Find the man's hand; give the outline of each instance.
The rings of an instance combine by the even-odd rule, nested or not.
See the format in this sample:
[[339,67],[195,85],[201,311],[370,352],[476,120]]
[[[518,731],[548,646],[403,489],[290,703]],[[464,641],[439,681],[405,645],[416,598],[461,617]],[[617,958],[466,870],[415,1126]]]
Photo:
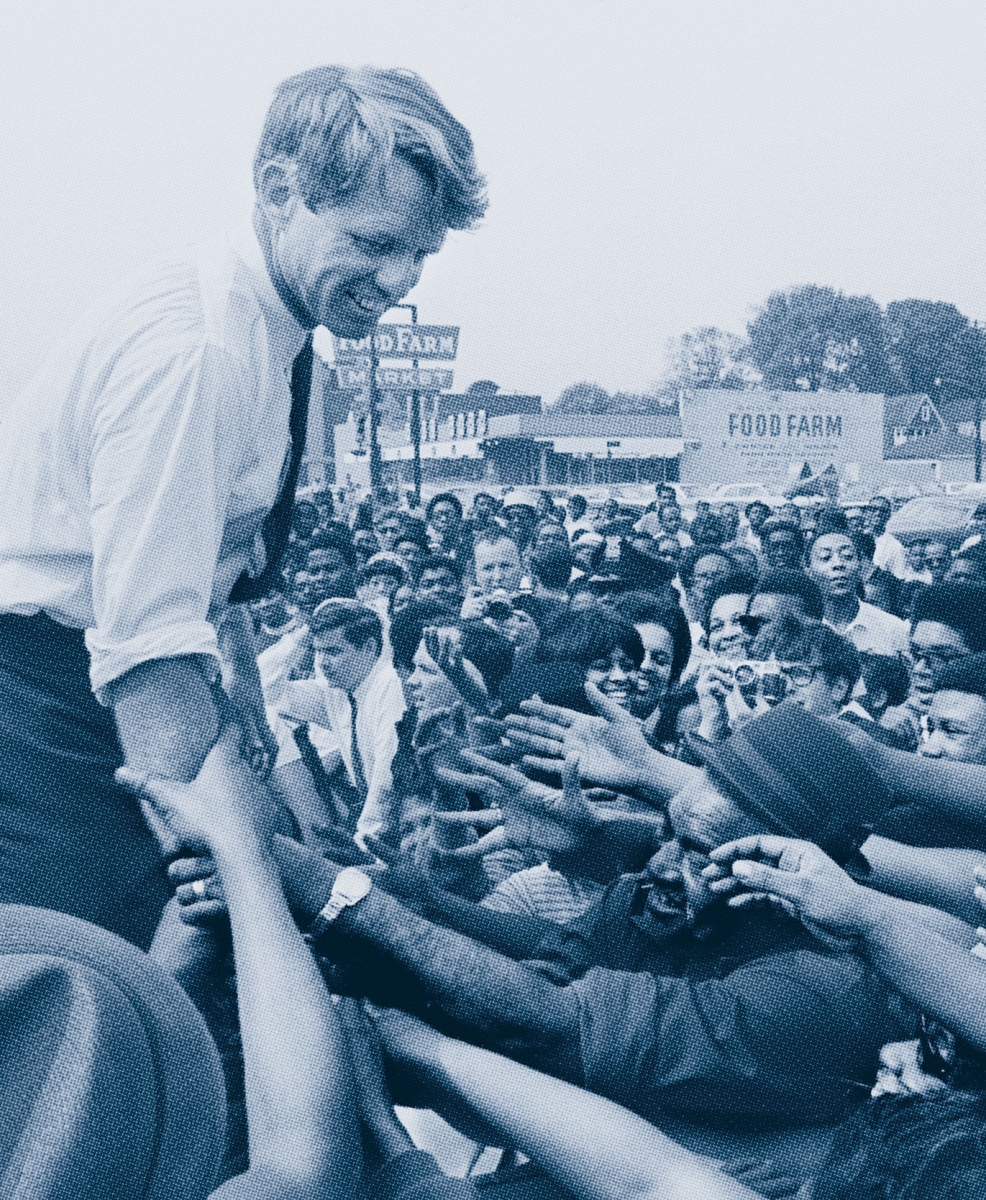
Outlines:
[[458,630],[447,631],[434,627],[427,627],[423,635],[427,652],[450,681],[468,706],[476,713],[487,715],[490,710],[489,698],[480,680],[470,674],[463,657]]
[[867,890],[856,883],[818,847],[809,842],[769,835],[756,835],[725,844],[711,853],[712,864],[702,874],[714,880],[710,886],[712,891],[730,896],[728,905],[738,907],[761,899],[775,903],[800,920],[807,930],[829,948],[841,951],[853,950],[864,935]]
[[606,819],[582,793],[578,758],[570,755],[562,761],[562,791],[534,782],[514,768],[494,761],[475,751],[462,751],[461,758],[476,769],[476,774],[441,768],[437,771],[443,779],[468,791],[478,792],[493,808],[484,811],[435,814],[443,822],[460,822],[488,827],[492,823],[498,827],[475,843],[452,852],[459,857],[474,857],[504,846],[524,847],[531,846],[554,852],[568,852],[580,846]]
[[560,760],[567,756],[577,756],[584,777],[600,785],[620,789],[630,789],[642,782],[640,764],[647,761],[653,752],[646,742],[638,722],[625,710],[605,696],[594,685],[586,683],[586,695],[599,716],[590,716],[544,703],[537,698],[522,702],[523,716],[511,715],[506,718],[506,735],[511,742],[528,751],[523,760],[527,765],[550,771],[560,771]]

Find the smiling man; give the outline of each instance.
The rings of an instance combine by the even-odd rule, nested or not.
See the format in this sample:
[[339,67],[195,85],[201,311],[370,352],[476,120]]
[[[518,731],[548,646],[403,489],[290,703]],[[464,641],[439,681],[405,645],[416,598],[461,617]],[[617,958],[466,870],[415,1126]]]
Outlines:
[[361,338],[418,282],[425,260],[441,248],[447,228],[470,228],[482,215],[486,202],[469,135],[426,84],[412,73],[327,66],[303,73],[278,86],[252,167],[256,201],[251,221],[180,260],[160,264],[95,307],[57,346],[23,394],[6,409],[0,471],[5,501],[0,530],[0,750],[5,769],[0,789],[0,899],[65,910],[147,944],[166,896],[157,848],[133,803],[112,781],[123,758],[137,771],[191,780],[216,738],[227,704],[218,687],[220,669],[258,767],[269,765],[271,747],[242,603],[265,593],[278,574],[304,442],[314,327]]

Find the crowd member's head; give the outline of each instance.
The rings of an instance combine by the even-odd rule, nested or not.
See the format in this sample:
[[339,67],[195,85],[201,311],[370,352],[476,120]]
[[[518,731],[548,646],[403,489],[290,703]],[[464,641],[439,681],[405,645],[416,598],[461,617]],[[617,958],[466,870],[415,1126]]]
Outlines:
[[486,206],[484,181],[476,167],[470,133],[450,114],[427,83],[411,72],[325,65],[294,76],[279,84],[267,115],[255,157],[253,175],[258,213],[276,261],[277,276],[312,326],[324,325],[342,337],[363,337],[372,330],[381,316],[417,283],[427,256],[440,250],[447,228],[470,228],[481,218]]
[[674,487],[670,484],[666,483],[658,486],[656,493],[656,497],[658,504],[669,503],[677,503],[677,494]]
[[861,564],[853,542],[847,533],[833,532],[819,535],[812,544],[808,558],[808,574],[820,588],[827,607],[857,597],[861,578]]
[[819,537],[825,534],[836,533],[842,533],[851,537],[852,533],[844,510],[833,505],[823,505],[816,511],[815,522],[815,536]]
[[734,573],[734,564],[728,553],[713,547],[696,544],[682,558],[679,570],[679,577],[688,595],[692,612],[696,620],[700,618],[705,609],[708,594],[715,585]]
[[325,524],[333,521],[335,517],[335,501],[330,490],[322,490],[313,494],[311,498],[312,502],[316,507],[318,511],[320,524]]
[[875,720],[879,720],[888,708],[895,708],[905,703],[910,687],[910,677],[906,664],[897,656],[864,653],[859,655],[865,692],[855,697]]
[[403,563],[410,579],[415,582],[419,577],[421,569],[429,554],[429,545],[426,531],[420,521],[405,518],[395,540],[395,552]]
[[986,588],[979,585],[956,582],[946,582],[923,589],[914,600],[910,646],[912,691],[915,700],[923,707],[930,705],[938,678],[944,669],[961,658],[986,650]]
[[538,493],[535,512],[539,522],[543,520],[548,519],[555,521],[559,519],[556,510],[553,498],[548,491],[543,490]]
[[799,830],[797,836],[816,843],[841,864],[849,860],[867,835],[866,827],[890,805],[890,794],[876,773],[835,728],[796,705],[783,704],[735,729],[730,737],[710,747],[695,746],[705,762],[705,772],[671,799],[668,810],[674,836],[649,862],[646,870],[654,885],[648,900],[648,910],[670,929],[678,925],[698,926],[713,921],[720,901],[701,872],[710,864],[709,854],[725,836],[736,838],[759,833]]
[[563,543],[549,543],[536,548],[531,558],[531,571],[534,581],[534,589],[535,595],[552,597],[567,602],[567,587],[571,578],[574,559],[566,538]]
[[379,506],[374,510],[373,529],[381,550],[386,551],[393,551],[402,524],[402,514],[396,506]]
[[927,545],[924,552],[924,566],[931,574],[933,583],[939,583],[943,581],[948,573],[952,561],[950,551],[946,543],[936,540],[930,540]]
[[453,493],[439,493],[428,502],[426,510],[427,519],[442,545],[451,545],[457,541],[459,534],[463,515],[461,503]]
[[602,692],[621,705],[627,708],[638,689],[637,675],[644,658],[644,648],[639,634],[633,625],[619,619],[589,612],[566,612],[559,615],[545,630],[538,649],[538,658],[545,662],[571,661],[585,668],[587,681],[595,684]]
[[854,505],[848,507],[844,510],[848,531],[853,536],[866,532],[866,525],[864,511],[862,505]]
[[291,516],[291,533],[299,540],[306,541],[311,538],[319,523],[319,510],[314,503],[304,500],[298,500],[293,506]]
[[612,521],[616,519],[619,513],[619,506],[616,500],[609,496],[604,502],[600,508],[597,519],[597,524],[604,524]]
[[697,547],[718,548],[726,541],[726,525],[718,516],[710,512],[701,516],[697,515],[691,526],[690,535]]
[[533,539],[538,523],[538,519],[536,511],[537,499],[532,492],[515,488],[504,496],[502,513],[507,532],[521,550],[527,549]]
[[371,557],[381,550],[380,544],[375,534],[370,529],[357,529],[353,531],[352,542],[358,565],[363,567]]
[[316,666],[330,686],[342,689],[351,695],[368,677],[380,658],[383,644],[383,634],[380,618],[375,612],[359,602],[344,600],[329,600],[322,603],[313,614],[310,623]]
[[681,509],[674,501],[661,503],[658,510],[659,524],[664,535],[675,536],[681,529],[683,522]]
[[914,574],[921,574],[925,569],[925,554],[930,541],[925,537],[915,537],[910,539],[905,549],[907,566]]
[[656,539],[655,548],[656,557],[667,564],[674,574],[678,573],[683,551],[679,541],[675,536],[663,535]]
[[337,597],[350,599],[355,596],[355,588],[357,557],[353,546],[343,537],[324,533],[319,536],[317,544],[309,550],[306,563],[306,588],[304,596],[305,607],[312,609],[324,600]]
[[587,575],[592,575],[598,570],[605,551],[605,539],[600,535],[592,531],[579,531],[572,545],[574,564]]
[[542,519],[538,526],[533,544],[534,553],[538,553],[546,549],[564,547],[567,551],[570,543],[564,526],[552,518]]
[[867,602],[895,616],[900,616],[902,608],[902,583],[896,576],[885,570],[876,567],[868,576],[863,583],[864,598]]
[[737,570],[744,574],[748,574],[756,578],[760,571],[760,564],[756,553],[748,546],[733,544],[729,550],[730,556]]
[[581,521],[585,516],[587,509],[587,502],[584,496],[580,494],[574,494],[569,497],[567,504],[567,510],[569,519],[574,522]]
[[470,519],[476,528],[484,528],[493,525],[498,511],[498,503],[493,496],[485,492],[479,492],[474,496]]
[[714,656],[731,659],[747,658],[751,639],[742,619],[746,614],[748,606],[756,587],[756,578],[749,575],[734,573],[713,585],[706,596],[706,605],[702,615],[702,623],[706,636],[708,649]]
[[804,536],[798,523],[775,516],[764,523],[760,530],[761,544],[767,567],[771,569],[798,570],[802,568],[804,553]]
[[792,523],[800,528],[804,510],[792,502],[788,502],[781,505],[775,510],[773,515],[777,519]]
[[886,496],[878,495],[873,497],[865,508],[865,518],[868,531],[876,537],[880,536],[885,532],[887,524],[892,514],[892,503]]
[[424,630],[434,627],[443,631],[458,628],[458,621],[445,607],[431,602],[410,604],[395,616],[391,624],[390,635],[394,666],[402,682],[407,703],[417,709],[419,721],[434,712],[452,707],[458,700],[457,689],[428,652],[424,642]]
[[745,515],[751,531],[754,535],[759,536],[765,522],[770,519],[772,512],[771,508],[762,501],[753,501],[745,508]]
[[850,529],[849,533],[861,565],[861,572],[864,582],[875,569],[873,562],[876,551],[876,545],[874,537],[868,532]]
[[494,533],[487,537],[480,537],[475,546],[475,569],[477,586],[487,595],[500,589],[512,593],[519,589],[522,576],[521,560],[517,541],[511,535]]
[[929,738],[922,748],[922,754],[986,765],[986,653],[967,655],[943,668],[938,675],[928,714]]
[[986,547],[981,544],[976,544],[960,552],[952,559],[944,577],[945,582],[968,582],[980,584],[986,584]]
[[860,655],[849,641],[820,621],[804,624],[799,635],[789,640],[777,657],[786,660],[790,698],[817,717],[835,717],[849,701],[861,675]]
[[861,1107],[837,1129],[828,1157],[810,1188],[811,1200],[939,1200],[975,1200],[986,1193],[986,1149],[983,1132],[986,1127],[986,1099],[981,1092],[963,1092],[945,1088],[928,1095],[886,1095]]
[[444,556],[430,556],[422,564],[415,592],[415,598],[422,602],[436,602],[449,609],[458,612],[462,605],[463,593],[462,567],[457,560]]
[[824,601],[818,586],[799,570],[769,570],[760,578],[756,592],[752,595],[747,610],[747,619],[742,623],[753,640],[750,653],[757,658],[765,657],[762,650],[767,638],[772,636],[772,626],[785,621],[821,620],[824,614]]
[[726,545],[733,542],[736,538],[740,524],[740,515],[738,506],[732,503],[720,505],[717,515],[723,527],[724,533],[722,544]]
[[407,572],[403,562],[397,554],[381,552],[371,558],[358,575],[358,593],[361,600],[367,602],[382,597],[389,606],[398,590],[407,580]]
[[691,636],[687,621],[680,607],[668,601],[663,602],[646,593],[634,591],[620,597],[616,611],[620,618],[633,625],[640,637],[644,650],[644,657],[640,665],[638,685],[640,715],[648,715],[678,681],[688,661],[691,651]]

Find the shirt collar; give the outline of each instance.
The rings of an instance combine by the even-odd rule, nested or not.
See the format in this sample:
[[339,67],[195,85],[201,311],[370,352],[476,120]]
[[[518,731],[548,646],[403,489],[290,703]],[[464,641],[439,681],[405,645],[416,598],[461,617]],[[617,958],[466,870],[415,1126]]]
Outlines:
[[247,269],[252,291],[261,307],[272,341],[289,368],[310,337],[310,332],[299,323],[284,304],[271,281],[259,242],[251,220],[247,219],[229,232],[228,241],[235,254]]

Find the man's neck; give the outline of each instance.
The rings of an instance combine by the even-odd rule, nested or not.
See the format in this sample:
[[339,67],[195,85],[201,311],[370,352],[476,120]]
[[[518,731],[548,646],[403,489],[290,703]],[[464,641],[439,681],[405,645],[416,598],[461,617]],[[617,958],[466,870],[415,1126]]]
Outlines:
[[259,206],[255,206],[252,222],[271,283],[284,306],[303,329],[313,330],[318,323],[304,304],[287,283],[277,264],[273,249],[273,241],[270,225]]
[[852,623],[858,615],[860,602],[856,596],[848,595],[844,597],[831,599],[826,602],[826,617],[830,624],[837,627],[846,627]]

